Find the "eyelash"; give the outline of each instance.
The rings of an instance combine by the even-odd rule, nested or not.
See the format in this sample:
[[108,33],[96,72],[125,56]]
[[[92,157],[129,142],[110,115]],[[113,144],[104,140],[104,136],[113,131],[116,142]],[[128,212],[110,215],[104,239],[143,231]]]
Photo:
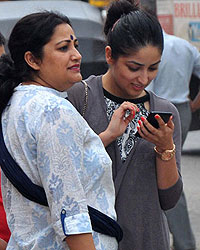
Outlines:
[[156,68],[149,68],[150,71],[154,71],[158,70],[157,66]]
[[139,68],[135,69],[135,68],[128,67],[130,71],[131,71],[135,72],[139,70]]
[[[64,46],[58,49],[61,51],[67,51],[68,47],[66,44],[65,46]],[[75,44],[74,46],[77,50],[79,46],[78,45],[78,44]]]
[[66,51],[68,48],[68,46],[64,46],[58,49],[61,51]]
[[[134,68],[128,67],[130,71],[136,72],[141,68]],[[154,71],[158,69],[159,68],[149,68],[149,71]]]

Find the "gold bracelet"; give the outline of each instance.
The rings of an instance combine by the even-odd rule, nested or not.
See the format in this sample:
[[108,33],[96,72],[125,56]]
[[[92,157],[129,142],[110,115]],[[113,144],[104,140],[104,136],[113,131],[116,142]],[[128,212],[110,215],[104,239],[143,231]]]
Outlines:
[[164,161],[168,161],[172,159],[175,154],[176,151],[175,144],[173,144],[173,148],[170,150],[166,150],[162,152],[162,153],[157,150],[156,146],[155,145],[154,150],[159,158]]

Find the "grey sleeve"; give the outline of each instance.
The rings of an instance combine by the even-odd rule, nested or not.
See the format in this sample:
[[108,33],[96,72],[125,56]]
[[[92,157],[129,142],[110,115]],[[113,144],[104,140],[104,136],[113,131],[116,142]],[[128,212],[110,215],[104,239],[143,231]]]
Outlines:
[[178,181],[171,187],[167,189],[163,190],[159,189],[158,192],[159,192],[159,196],[161,207],[163,210],[167,210],[173,208],[176,204],[179,199],[183,188],[183,184],[182,179],[183,178],[179,177]]
[[170,107],[172,108],[171,109],[173,114],[173,120],[175,128],[174,127],[174,132],[173,139],[176,146],[176,162],[179,174],[179,178],[178,180],[173,186],[163,190],[160,189],[158,190],[160,203],[161,207],[163,210],[167,210],[172,208],[175,206],[179,199],[183,188],[183,184],[181,176],[181,128],[180,119],[178,111],[174,105]]

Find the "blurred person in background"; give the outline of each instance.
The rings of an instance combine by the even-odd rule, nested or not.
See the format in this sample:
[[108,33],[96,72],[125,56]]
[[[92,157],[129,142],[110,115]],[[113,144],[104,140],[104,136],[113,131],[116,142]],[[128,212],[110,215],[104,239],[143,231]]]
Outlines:
[[[168,100],[174,104],[179,112],[181,122],[182,144],[182,148],[185,141],[191,124],[192,116],[192,112],[194,112],[200,108],[200,90],[192,102],[189,97],[190,91],[190,80],[193,75],[200,79],[200,54],[197,48],[184,39],[178,37],[173,35],[170,35],[163,31],[164,37],[164,49],[156,78],[150,84],[147,89],[153,91],[155,94]],[[169,226],[173,239],[173,246],[175,250],[192,250],[196,249],[195,238],[191,226],[187,206],[186,198],[184,192],[182,192],[181,196],[175,207],[168,211],[166,211],[166,214]]]

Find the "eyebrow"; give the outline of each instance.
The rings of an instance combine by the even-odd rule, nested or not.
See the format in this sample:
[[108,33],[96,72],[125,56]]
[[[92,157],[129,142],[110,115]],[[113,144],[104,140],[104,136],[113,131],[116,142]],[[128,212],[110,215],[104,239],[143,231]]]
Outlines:
[[[140,66],[145,66],[145,64],[142,64],[132,60],[133,61],[128,61],[128,63],[132,63]],[[152,66],[154,66],[161,62],[161,60],[159,60],[159,61],[151,65]]]
[[[58,46],[59,44],[65,42],[69,43],[73,41],[69,39],[70,40],[63,40],[57,43]],[[76,43],[78,40],[79,39],[76,39],[72,42]]]

